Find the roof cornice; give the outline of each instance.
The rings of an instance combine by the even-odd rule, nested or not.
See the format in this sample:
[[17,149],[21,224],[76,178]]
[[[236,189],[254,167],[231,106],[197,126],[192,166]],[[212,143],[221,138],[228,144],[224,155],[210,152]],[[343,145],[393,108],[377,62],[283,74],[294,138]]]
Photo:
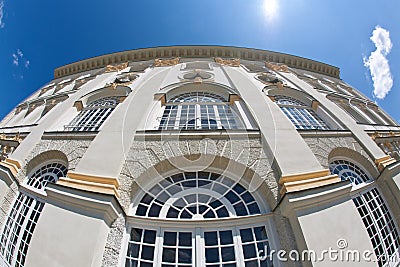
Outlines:
[[118,64],[126,62],[136,62],[153,60],[157,58],[168,58],[172,57],[191,58],[210,58],[214,57],[231,58],[239,58],[243,60],[256,61],[263,61],[281,63],[293,68],[301,69],[334,77],[339,78],[340,72],[339,68],[327,64],[304,58],[287,54],[258,49],[226,46],[215,46],[200,45],[196,46],[172,46],[148,48],[137,49],[113,53],[87,59],[69,64],[55,69],[54,74],[55,79],[82,72],[88,71],[105,67],[112,64]]

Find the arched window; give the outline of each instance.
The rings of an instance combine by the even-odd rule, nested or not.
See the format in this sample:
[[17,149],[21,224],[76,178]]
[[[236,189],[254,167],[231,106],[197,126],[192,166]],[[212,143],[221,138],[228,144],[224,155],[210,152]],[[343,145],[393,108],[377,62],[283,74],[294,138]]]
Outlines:
[[[20,192],[7,218],[0,237],[0,266],[3,261],[8,265],[15,266],[24,266],[30,243],[33,233],[45,203],[37,198],[25,193]],[[49,182],[55,182],[61,177],[65,177],[67,173],[67,169],[62,163],[49,163],[37,168],[28,177],[26,185],[44,192],[46,187]]]
[[284,113],[291,121],[297,129],[311,129],[328,130],[330,129],[329,125],[325,122],[316,114],[312,108],[298,100],[288,96],[281,96],[274,96],[275,101]]
[[[369,235],[379,266],[383,266],[388,262],[393,261],[393,258],[398,257],[400,245],[399,232],[391,214],[385,202],[378,189],[375,187],[360,194],[353,198],[353,201],[360,215]],[[331,162],[329,167],[332,174],[336,174],[343,180],[349,180],[353,185],[357,185],[373,180],[362,168],[351,162],[346,160],[336,160]]]
[[[223,175],[207,172],[185,172],[167,177],[146,191],[134,209],[135,216],[145,221],[142,228],[137,223],[133,223],[135,227],[129,229],[129,239],[127,248],[125,266],[166,266],[272,266],[272,261],[268,258],[263,256],[270,251],[270,240],[267,233],[266,219],[263,215],[256,199],[244,186]],[[229,219],[231,223],[225,224],[220,219]]]
[[90,103],[80,111],[80,113],[72,120],[70,124],[65,126],[65,130],[70,131],[98,131],[100,127],[120,102],[121,96],[108,96],[110,97],[105,97],[94,101]]
[[336,174],[343,180],[348,180],[354,185],[358,185],[366,182],[371,181],[370,177],[359,167],[355,164],[351,162],[344,160],[336,160],[332,162],[331,162],[329,166],[331,173]]
[[204,92],[189,92],[174,97],[167,102],[159,127],[160,130],[171,129],[187,129],[191,130],[200,129],[239,129],[244,128],[237,113],[235,112],[223,97],[212,93]]

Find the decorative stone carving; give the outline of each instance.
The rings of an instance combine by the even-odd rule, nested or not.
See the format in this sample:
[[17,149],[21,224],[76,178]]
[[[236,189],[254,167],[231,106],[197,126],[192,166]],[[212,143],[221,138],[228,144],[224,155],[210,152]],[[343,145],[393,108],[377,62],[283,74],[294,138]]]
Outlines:
[[0,140],[9,141],[17,141],[19,143],[23,140],[18,132],[17,134],[12,137],[6,138],[8,137],[4,134],[0,134]]
[[179,76],[180,79],[194,82],[195,83],[201,83],[205,80],[209,80],[213,79],[214,75],[212,73],[208,72],[199,69],[196,69],[189,71]]
[[124,63],[117,65],[107,65],[106,68],[105,72],[111,72],[120,71],[128,67],[128,62],[125,63]]
[[279,65],[275,63],[267,62],[265,62],[265,66],[270,69],[276,71],[285,72],[289,72],[288,66],[283,64],[279,64]]
[[240,60],[239,58],[227,59],[223,59],[219,57],[216,57],[215,60],[215,62],[221,64],[221,65],[225,65],[235,67],[239,67],[240,65]]
[[179,57],[175,57],[177,58],[165,59],[155,59],[154,64],[155,67],[162,67],[169,66],[173,66],[178,64],[180,59]]
[[138,76],[136,74],[132,73],[127,73],[129,74],[123,74],[119,75],[115,78],[114,82],[109,85],[115,90],[118,86],[128,86],[133,83],[133,81],[137,79]]
[[258,79],[265,83],[276,83],[280,81],[274,74],[267,72],[263,72],[265,73],[262,73],[256,76]]

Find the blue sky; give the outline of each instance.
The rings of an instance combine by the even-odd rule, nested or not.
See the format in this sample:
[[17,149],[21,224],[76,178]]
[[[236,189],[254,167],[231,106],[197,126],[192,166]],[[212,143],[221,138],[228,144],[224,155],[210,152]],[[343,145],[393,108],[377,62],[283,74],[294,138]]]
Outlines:
[[[106,1],[55,1],[46,0],[40,1],[0,0],[0,96],[0,118],[4,117],[11,109],[41,86],[52,79],[54,68],[76,61],[104,54],[137,48],[172,45],[226,45],[258,48],[301,56],[333,65],[341,68],[341,78],[374,100],[396,120],[400,123],[400,110],[399,106],[400,92],[400,0],[366,0],[360,1],[338,0],[209,0],[195,1],[181,0],[157,1],[153,0],[139,1],[126,0]],[[380,93],[374,95],[374,86],[370,70],[363,64],[375,50],[371,68],[377,79],[375,86]],[[377,24],[383,29],[376,35],[375,42],[381,40],[378,51],[370,37]],[[388,94],[382,93],[388,89],[392,88]],[[388,36],[392,45],[391,50],[388,42]],[[390,87],[390,76],[393,82]]]

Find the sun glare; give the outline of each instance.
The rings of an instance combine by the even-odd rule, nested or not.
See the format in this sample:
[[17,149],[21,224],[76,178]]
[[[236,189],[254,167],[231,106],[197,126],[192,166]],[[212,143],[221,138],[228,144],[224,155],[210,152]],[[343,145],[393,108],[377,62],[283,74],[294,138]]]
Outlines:
[[263,0],[263,8],[264,14],[267,20],[270,21],[271,21],[277,17],[279,8],[278,0]]

